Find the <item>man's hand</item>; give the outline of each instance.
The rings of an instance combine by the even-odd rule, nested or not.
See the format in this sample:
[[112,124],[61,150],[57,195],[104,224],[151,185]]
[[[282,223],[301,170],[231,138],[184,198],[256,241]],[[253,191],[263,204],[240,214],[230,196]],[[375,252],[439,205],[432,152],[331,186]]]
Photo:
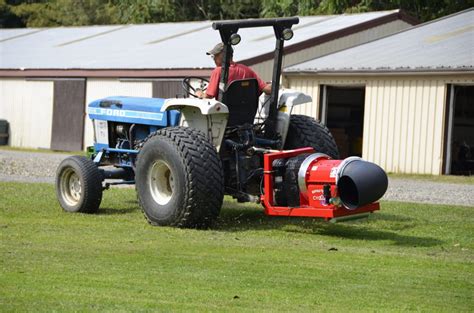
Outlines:
[[200,89],[196,89],[195,94],[197,97],[202,99],[204,95],[203,91]]
[[268,84],[263,88],[262,92],[268,95],[272,94],[271,93],[271,89],[272,85],[270,83]]
[[209,96],[208,96],[205,91],[203,91],[200,89],[196,89],[195,94],[198,98],[204,99],[213,98]]

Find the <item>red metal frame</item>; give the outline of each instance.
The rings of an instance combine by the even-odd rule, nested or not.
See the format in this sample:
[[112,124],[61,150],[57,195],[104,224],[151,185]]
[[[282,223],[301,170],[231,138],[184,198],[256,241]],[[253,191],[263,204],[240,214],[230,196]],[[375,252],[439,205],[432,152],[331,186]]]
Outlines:
[[[379,203],[376,202],[353,210],[349,210],[342,206],[330,205],[326,205],[323,207],[316,207],[308,205],[309,201],[305,199],[302,199],[300,207],[286,207],[274,206],[273,199],[273,161],[277,159],[290,158],[305,153],[313,153],[315,152],[313,148],[299,148],[301,149],[290,150],[264,154],[264,194],[260,197],[265,210],[265,214],[273,216],[284,216],[307,217],[319,217],[328,220],[332,218],[357,214],[368,212],[372,212],[380,209]],[[332,186],[333,190],[336,186]]]

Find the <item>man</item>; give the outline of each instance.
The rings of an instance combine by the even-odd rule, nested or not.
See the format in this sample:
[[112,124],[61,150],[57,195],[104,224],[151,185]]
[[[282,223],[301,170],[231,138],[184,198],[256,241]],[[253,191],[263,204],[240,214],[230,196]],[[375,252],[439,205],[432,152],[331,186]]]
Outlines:
[[[195,94],[200,98],[217,98],[218,92],[218,88],[220,80],[223,62],[223,55],[224,45],[223,43],[219,43],[211,50],[205,53],[211,56],[216,64],[216,68],[212,71],[210,79],[209,84],[205,92],[198,90]],[[271,84],[266,83],[250,68],[242,64],[235,63],[231,60],[229,69],[228,80],[228,85],[233,81],[243,79],[248,79],[253,78],[257,79],[259,91],[260,95],[263,91],[266,95],[271,93]]]

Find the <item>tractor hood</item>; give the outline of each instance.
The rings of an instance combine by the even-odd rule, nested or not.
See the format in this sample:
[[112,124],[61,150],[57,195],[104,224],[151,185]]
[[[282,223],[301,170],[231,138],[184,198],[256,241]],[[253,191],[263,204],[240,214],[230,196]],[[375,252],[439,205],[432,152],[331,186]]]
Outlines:
[[175,126],[179,120],[179,112],[175,111],[161,112],[161,109],[166,99],[158,98],[132,97],[117,96],[95,100],[89,104],[87,112],[90,118],[96,120],[103,120],[120,122],[152,125],[161,126]]

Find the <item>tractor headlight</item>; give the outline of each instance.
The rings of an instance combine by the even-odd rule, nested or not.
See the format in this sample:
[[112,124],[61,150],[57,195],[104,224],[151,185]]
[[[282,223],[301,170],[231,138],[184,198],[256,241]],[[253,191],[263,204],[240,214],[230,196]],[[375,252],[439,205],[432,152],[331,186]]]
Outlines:
[[294,34],[292,30],[293,29],[287,28],[282,31],[282,38],[285,40],[290,40],[293,36]]
[[230,40],[229,40],[231,44],[232,45],[236,45],[240,43],[241,39],[240,35],[239,35],[236,33],[235,33],[230,36]]

